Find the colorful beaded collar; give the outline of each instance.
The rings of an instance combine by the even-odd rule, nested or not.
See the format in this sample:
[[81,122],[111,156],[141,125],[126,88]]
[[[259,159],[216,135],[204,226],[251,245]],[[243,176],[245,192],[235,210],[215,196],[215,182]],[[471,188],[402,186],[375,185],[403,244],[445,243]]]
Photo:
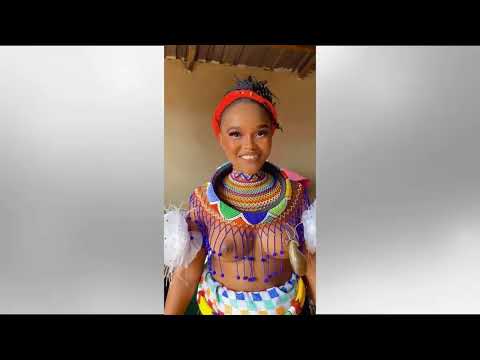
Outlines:
[[218,167],[211,181],[207,183],[207,198],[210,205],[214,206],[223,219],[227,221],[232,221],[240,219],[247,225],[257,225],[271,222],[280,216],[284,212],[291,197],[292,193],[291,183],[285,173],[271,163],[266,162],[263,167],[264,171],[269,172],[275,176],[278,176],[280,180],[283,180],[284,186],[283,196],[279,203],[267,211],[255,212],[242,212],[232,207],[220,199],[216,194],[214,185],[221,176],[227,174],[232,170],[232,166],[230,163],[226,163]]

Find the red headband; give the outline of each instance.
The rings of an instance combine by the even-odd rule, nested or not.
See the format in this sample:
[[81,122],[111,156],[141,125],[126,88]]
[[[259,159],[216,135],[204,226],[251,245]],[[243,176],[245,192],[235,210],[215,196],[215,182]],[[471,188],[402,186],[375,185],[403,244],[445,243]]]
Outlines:
[[214,112],[211,125],[213,130],[216,137],[218,137],[220,130],[220,126],[221,116],[226,107],[228,106],[236,100],[242,98],[247,98],[253,100],[258,103],[264,105],[272,116],[274,122],[273,133],[279,125],[277,121],[277,115],[276,110],[271,102],[250,90],[234,90],[236,91],[229,92],[220,102],[217,106]]

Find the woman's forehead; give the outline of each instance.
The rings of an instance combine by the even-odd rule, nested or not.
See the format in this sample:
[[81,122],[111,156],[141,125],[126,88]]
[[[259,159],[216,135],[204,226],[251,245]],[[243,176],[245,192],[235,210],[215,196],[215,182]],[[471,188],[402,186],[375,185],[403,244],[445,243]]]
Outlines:
[[266,126],[264,125],[271,126],[271,121],[270,116],[262,106],[258,104],[250,102],[234,104],[223,113],[221,125],[223,127],[252,127],[256,128]]

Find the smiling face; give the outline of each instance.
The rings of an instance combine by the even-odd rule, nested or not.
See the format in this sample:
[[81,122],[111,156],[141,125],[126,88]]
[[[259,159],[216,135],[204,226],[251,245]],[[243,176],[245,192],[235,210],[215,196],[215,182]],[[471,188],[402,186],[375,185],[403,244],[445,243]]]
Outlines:
[[233,165],[233,169],[251,175],[257,173],[261,168],[270,155],[272,143],[272,125],[270,117],[266,110],[257,103],[250,101],[242,101],[232,104],[223,114],[220,128],[221,130],[218,140],[229,162]]

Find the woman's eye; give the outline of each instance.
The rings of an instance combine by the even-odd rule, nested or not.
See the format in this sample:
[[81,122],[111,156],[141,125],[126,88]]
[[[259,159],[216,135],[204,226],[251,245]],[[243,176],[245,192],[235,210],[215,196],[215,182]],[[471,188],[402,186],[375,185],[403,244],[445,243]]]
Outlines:
[[261,130],[263,131],[259,131],[257,134],[258,137],[263,137],[267,135],[268,133],[267,131]]
[[234,132],[230,132],[229,135],[230,136],[236,138],[240,137],[240,133],[237,131],[232,131]]

